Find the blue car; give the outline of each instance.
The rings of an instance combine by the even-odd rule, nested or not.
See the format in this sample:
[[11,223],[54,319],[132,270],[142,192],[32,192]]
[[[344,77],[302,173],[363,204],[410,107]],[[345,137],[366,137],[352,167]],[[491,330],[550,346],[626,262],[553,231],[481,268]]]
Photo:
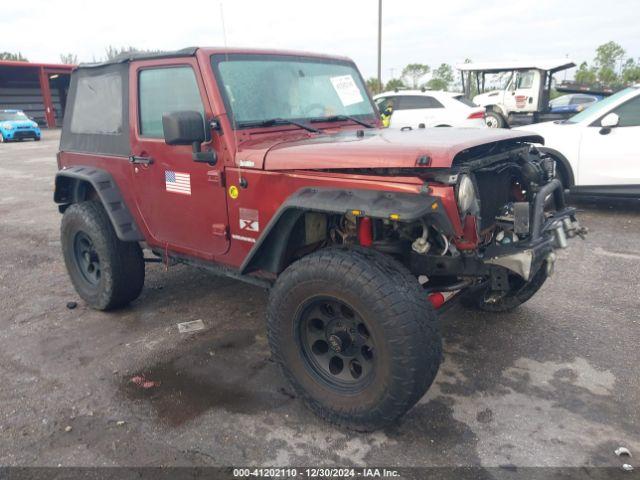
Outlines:
[[21,141],[26,138],[30,138],[38,142],[41,138],[41,131],[36,122],[32,120],[21,110],[0,110],[0,143],[14,140]]
[[593,94],[584,94],[580,93],[578,94],[571,94],[563,95],[554,99],[549,102],[550,111],[553,113],[577,113],[582,111],[603,98],[602,96]]

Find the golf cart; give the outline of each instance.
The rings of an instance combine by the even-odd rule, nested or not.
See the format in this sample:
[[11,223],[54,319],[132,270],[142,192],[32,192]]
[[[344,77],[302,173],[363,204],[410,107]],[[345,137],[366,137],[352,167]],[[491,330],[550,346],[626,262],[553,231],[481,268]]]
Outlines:
[[455,66],[461,72],[464,94],[476,104],[485,108],[486,112],[485,121],[490,128],[502,128],[567,118],[568,114],[550,112],[549,103],[553,77],[555,73],[575,67],[575,63],[567,58],[557,60],[465,63]]

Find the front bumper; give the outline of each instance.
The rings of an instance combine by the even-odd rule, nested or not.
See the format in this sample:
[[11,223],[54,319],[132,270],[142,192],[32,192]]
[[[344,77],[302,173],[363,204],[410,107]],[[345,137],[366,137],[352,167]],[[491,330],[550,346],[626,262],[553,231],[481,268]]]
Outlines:
[[[423,255],[412,252],[410,264],[413,272],[417,274],[464,277],[493,277],[496,270],[508,270],[528,281],[546,262],[546,268],[552,269],[555,261],[554,249],[567,247],[567,238],[582,236],[587,232],[579,224],[575,217],[576,209],[566,206],[561,182],[555,179],[540,188],[533,203],[529,205],[528,219],[514,219],[514,224],[524,224],[528,234],[525,240],[505,245],[492,244],[481,253],[473,255],[444,256],[440,257]],[[545,211],[545,205],[552,195],[556,210],[551,213]]]
[[[554,250],[568,247],[567,239],[586,234],[586,230],[580,226],[575,217],[576,210],[571,207],[566,207],[562,185],[559,180],[554,179],[541,188],[537,194],[530,213],[529,224],[529,240],[511,245],[492,245],[485,250],[483,257],[483,262],[488,265],[501,266],[519,275],[527,281],[547,261],[547,268],[552,268],[555,259]],[[556,210],[550,214],[545,212],[545,204],[552,195]],[[517,218],[514,223],[519,223]]]
[[11,130],[3,129],[0,130],[5,140],[5,141],[9,141],[25,139],[41,139],[41,132],[39,128],[35,128],[23,129],[16,128]]

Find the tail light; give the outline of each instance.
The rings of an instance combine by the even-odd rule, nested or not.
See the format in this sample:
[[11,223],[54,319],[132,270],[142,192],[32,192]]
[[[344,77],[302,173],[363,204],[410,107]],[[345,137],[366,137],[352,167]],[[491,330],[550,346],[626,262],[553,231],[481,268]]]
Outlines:
[[484,119],[485,115],[485,112],[483,111],[472,112],[468,117],[468,119]]

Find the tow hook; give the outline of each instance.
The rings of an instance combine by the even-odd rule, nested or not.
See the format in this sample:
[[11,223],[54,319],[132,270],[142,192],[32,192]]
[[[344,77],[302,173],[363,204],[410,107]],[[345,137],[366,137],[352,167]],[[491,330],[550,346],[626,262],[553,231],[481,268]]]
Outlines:
[[579,235],[583,240],[588,231],[585,227],[581,227],[578,222],[569,218],[564,218],[563,220],[558,222],[554,228],[555,246],[562,249],[568,247],[567,238],[572,238]]
[[555,270],[555,264],[557,257],[557,256],[554,252],[550,252],[546,259],[546,272],[549,277],[553,275]]
[[565,230],[564,222],[561,222],[554,228],[555,246],[562,249],[567,248],[568,244],[566,235]]

